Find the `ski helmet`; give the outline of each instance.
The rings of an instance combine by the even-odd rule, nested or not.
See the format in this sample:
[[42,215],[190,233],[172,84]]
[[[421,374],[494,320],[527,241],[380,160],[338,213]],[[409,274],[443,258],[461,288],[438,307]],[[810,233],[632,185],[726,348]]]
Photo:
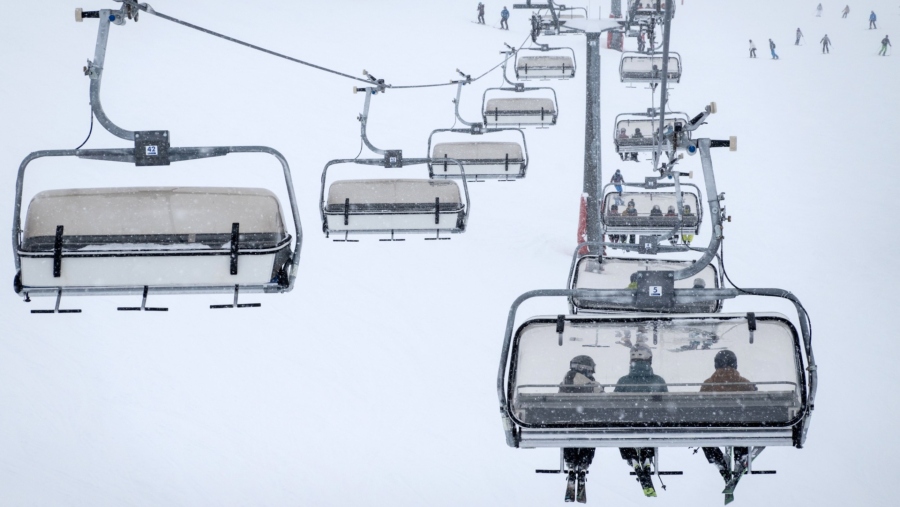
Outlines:
[[716,369],[725,368],[730,368],[737,369],[737,358],[734,352],[727,350],[720,350],[716,355],[714,359],[714,365]]
[[596,365],[594,361],[590,356],[584,355],[580,355],[573,358],[570,362],[570,369],[589,373],[593,373]]
[[706,285],[705,281],[701,278],[695,278],[693,282],[693,288],[704,288],[707,286]]
[[650,348],[645,345],[640,345],[640,344],[631,348],[630,357],[630,361],[645,361],[649,362],[652,361],[652,352]]

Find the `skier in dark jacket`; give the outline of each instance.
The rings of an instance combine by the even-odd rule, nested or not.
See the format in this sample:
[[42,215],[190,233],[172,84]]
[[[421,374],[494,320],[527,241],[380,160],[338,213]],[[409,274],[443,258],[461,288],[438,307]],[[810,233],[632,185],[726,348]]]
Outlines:
[[618,194],[614,199],[617,204],[624,204],[621,197],[623,190],[624,178],[621,173],[620,169],[617,169],[611,179],[611,183],[613,184],[615,189]]
[[830,48],[831,42],[829,38],[828,38],[827,34],[826,34],[821,41],[823,54],[828,53],[830,53],[829,46]]
[[[577,499],[581,503],[586,503],[585,476],[595,454],[595,448],[563,448],[563,454],[568,472],[565,502],[571,502]],[[580,355],[573,358],[570,362],[570,370],[565,376],[559,389],[559,393],[576,394],[603,393],[603,388],[595,380],[593,375],[596,365],[593,359],[586,355]]]
[[798,27],[796,31],[796,36],[795,45],[799,45],[800,41],[803,36],[803,35],[799,27]]
[[478,19],[478,23],[481,24],[485,24],[484,16],[485,12],[485,8],[483,3],[479,2],[478,6],[477,7]]
[[[727,350],[720,350],[714,358],[715,371],[711,377],[703,382],[699,392],[736,392],[757,391],[757,386],[741,376],[737,369],[737,358],[734,352]],[[717,447],[703,447],[703,452],[709,463],[716,466],[726,483],[731,479],[732,473],[722,451]],[[750,450],[746,447],[734,447],[734,458],[739,463],[748,456]],[[746,468],[747,464],[742,462],[742,467]]]
[[510,14],[508,10],[505,6],[501,12],[501,29],[504,29],[508,30],[508,22],[507,22],[510,15]]
[[779,58],[775,51],[776,46],[772,39],[769,39],[769,44],[772,57],[772,59],[779,59]]
[[871,12],[869,18],[869,29],[877,29],[876,20],[877,22],[877,17],[873,10]]
[[659,205],[654,205],[651,210],[650,215],[652,217],[661,217],[664,215],[663,214]]
[[[665,380],[652,372],[652,350],[646,345],[639,342],[631,348],[629,374],[620,378],[614,392],[625,393],[661,393],[668,392]],[[654,448],[620,448],[620,455],[634,469],[645,495],[649,497],[655,497],[656,493],[652,482],[651,471],[651,464],[654,454]]]
[[881,41],[882,45],[882,47],[879,53],[880,56],[885,56],[887,51],[887,48],[892,45],[891,44],[889,40],[889,37],[886,35],[884,39]]

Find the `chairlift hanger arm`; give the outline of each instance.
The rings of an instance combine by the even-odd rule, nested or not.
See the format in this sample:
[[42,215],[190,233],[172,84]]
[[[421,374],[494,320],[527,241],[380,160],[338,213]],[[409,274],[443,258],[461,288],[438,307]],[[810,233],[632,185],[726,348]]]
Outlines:
[[[277,159],[281,165],[294,223],[295,245],[291,261],[291,268],[288,285],[282,292],[288,292],[293,289],[299,265],[303,237],[301,223],[289,165],[283,155],[275,149],[264,146],[223,146],[219,147],[191,147],[169,148],[169,162],[194,160],[222,156],[232,153],[262,153],[271,155]],[[31,153],[21,163],[17,175],[12,234],[13,253],[16,271],[21,271],[21,261],[19,254],[22,239],[21,220],[22,201],[26,168],[34,160],[45,157],[73,157],[118,162],[135,163],[135,148],[120,148],[118,149],[57,150],[44,150]]]

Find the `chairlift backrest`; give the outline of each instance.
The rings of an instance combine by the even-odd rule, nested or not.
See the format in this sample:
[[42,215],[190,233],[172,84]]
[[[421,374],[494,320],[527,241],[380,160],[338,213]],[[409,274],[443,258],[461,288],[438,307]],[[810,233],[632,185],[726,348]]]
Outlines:
[[487,127],[496,126],[510,125],[529,126],[533,125],[544,126],[555,125],[557,118],[556,104],[554,100],[546,98],[520,98],[493,98],[486,101],[483,113],[484,122]]

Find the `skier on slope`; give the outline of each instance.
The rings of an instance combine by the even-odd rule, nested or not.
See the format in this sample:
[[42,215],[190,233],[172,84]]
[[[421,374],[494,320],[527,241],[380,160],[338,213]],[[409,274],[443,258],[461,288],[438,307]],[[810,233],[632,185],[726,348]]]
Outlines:
[[877,22],[877,17],[873,10],[871,12],[869,18],[869,29],[877,29],[876,20]]
[[800,40],[803,36],[803,35],[799,27],[798,27],[796,31],[796,36],[795,45],[799,45],[800,41]]
[[508,30],[508,19],[510,14],[506,6],[505,5],[503,9],[501,12],[501,29],[505,29]]
[[750,40],[749,43],[750,58],[756,58],[756,47],[752,40]]
[[776,46],[772,39],[769,39],[769,44],[772,57],[772,59],[774,59],[778,60],[779,58],[775,51]]
[[821,17],[822,12],[823,8],[821,3],[819,3],[816,10],[817,12],[816,16],[819,17]]
[[889,40],[889,37],[886,35],[884,39],[881,41],[882,45],[882,47],[879,53],[880,56],[886,56],[887,48],[892,45],[891,44]]
[[479,2],[477,7],[478,19],[478,24],[485,24],[484,16],[485,12],[485,7],[483,3]]
[[[580,503],[586,503],[585,477],[588,469],[591,464],[595,454],[595,448],[563,448],[563,455],[568,470],[567,487],[565,497],[565,502],[571,502],[576,500]],[[602,393],[603,389],[595,380],[593,375],[596,367],[594,360],[586,355],[580,355],[573,358],[570,362],[570,370],[565,376],[559,389],[559,393],[579,394]]]
[[829,38],[826,34],[820,42],[822,45],[822,52],[823,54],[830,53],[830,52],[829,48],[831,44],[831,42]]
[[[638,340],[636,345],[630,346],[630,341],[625,344],[631,347],[629,374],[620,378],[614,392],[629,393],[657,393],[668,392],[665,380],[652,372],[652,351],[646,344],[641,342],[641,336],[638,336]],[[652,447],[646,448],[620,448],[620,455],[634,469],[645,496],[656,497],[656,492],[652,482],[651,469],[651,463],[655,453]]]
[[850,11],[849,5],[846,5],[842,12],[842,18],[845,19],[846,19]]
[[[734,352],[727,350],[720,350],[714,358],[715,371],[711,377],[706,380],[700,388],[700,392],[733,392],[758,391],[756,385],[740,375],[737,369],[737,358]],[[721,450],[717,447],[703,447],[703,452],[709,463],[715,465],[726,482],[731,479],[732,472]],[[750,450],[746,447],[734,447],[734,460],[746,469],[747,464],[741,462],[746,460]]]

